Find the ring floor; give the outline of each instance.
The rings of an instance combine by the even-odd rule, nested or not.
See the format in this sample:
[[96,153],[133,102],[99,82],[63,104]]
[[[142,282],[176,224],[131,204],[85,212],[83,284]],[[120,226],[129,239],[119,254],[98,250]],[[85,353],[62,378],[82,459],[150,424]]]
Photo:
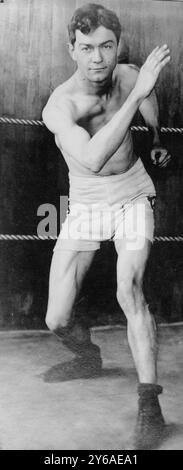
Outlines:
[[[101,347],[103,362],[103,371],[101,376],[97,378],[81,379],[62,381],[61,372],[64,363],[74,358],[73,354],[55,337],[48,331],[1,331],[0,336],[0,402],[1,406],[0,445],[2,450],[101,450],[117,450],[128,449],[135,422],[137,410],[137,378],[127,341],[125,327],[121,328],[97,329],[92,330],[93,341]],[[158,362],[159,376],[159,383],[164,387],[164,391],[160,398],[162,409],[169,431],[166,438],[159,448],[168,450],[183,449],[183,325],[159,326],[159,358]]]

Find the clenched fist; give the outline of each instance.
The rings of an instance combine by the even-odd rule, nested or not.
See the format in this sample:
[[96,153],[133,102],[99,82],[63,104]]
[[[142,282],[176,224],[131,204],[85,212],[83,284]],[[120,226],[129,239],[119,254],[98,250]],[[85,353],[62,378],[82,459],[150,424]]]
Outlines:
[[153,164],[159,167],[166,167],[171,160],[172,160],[172,156],[171,155],[167,149],[160,145],[158,146],[154,146],[151,150],[151,159]]

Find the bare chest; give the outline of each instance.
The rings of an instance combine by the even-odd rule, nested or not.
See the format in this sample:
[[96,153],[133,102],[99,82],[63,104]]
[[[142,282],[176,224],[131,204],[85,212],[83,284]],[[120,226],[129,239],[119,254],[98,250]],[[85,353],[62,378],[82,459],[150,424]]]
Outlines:
[[80,119],[79,120],[78,124],[85,129],[89,133],[91,137],[110,121],[123,104],[128,95],[127,91],[122,93],[119,89],[113,96],[108,99],[99,99],[99,100],[96,106],[92,107],[88,114]]

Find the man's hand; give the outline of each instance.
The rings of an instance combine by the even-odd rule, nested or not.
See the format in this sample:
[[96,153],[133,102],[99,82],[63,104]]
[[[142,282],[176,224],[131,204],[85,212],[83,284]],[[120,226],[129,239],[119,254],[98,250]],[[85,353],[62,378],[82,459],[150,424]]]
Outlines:
[[168,163],[172,160],[172,157],[168,150],[163,147],[164,146],[158,145],[160,146],[154,146],[151,151],[151,159],[153,164],[161,168],[162,167],[167,167]]
[[166,45],[160,46],[162,47],[157,46],[151,53],[147,58],[144,64],[141,68],[134,89],[139,99],[145,99],[150,93],[154,87],[159,75],[161,71],[164,67],[170,60],[170,51]]

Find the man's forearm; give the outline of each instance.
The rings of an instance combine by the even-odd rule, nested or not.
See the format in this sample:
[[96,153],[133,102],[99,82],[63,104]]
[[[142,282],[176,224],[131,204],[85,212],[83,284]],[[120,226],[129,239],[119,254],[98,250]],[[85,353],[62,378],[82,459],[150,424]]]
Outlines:
[[128,130],[135,113],[143,100],[136,95],[136,92],[134,88],[123,105],[116,113],[108,123],[93,136],[87,144],[84,151],[85,153],[85,157],[90,163],[91,168],[94,172],[98,172],[112,156],[115,153],[122,143]]
[[146,123],[150,126],[149,127],[151,135],[151,146],[157,146],[161,145],[160,132],[160,128],[158,123],[150,124]]
[[160,145],[160,141],[159,120],[159,108],[157,99],[154,89],[153,91],[149,96],[149,97],[144,100],[140,106],[139,109],[147,126],[148,126],[150,130],[151,144],[153,146]]

